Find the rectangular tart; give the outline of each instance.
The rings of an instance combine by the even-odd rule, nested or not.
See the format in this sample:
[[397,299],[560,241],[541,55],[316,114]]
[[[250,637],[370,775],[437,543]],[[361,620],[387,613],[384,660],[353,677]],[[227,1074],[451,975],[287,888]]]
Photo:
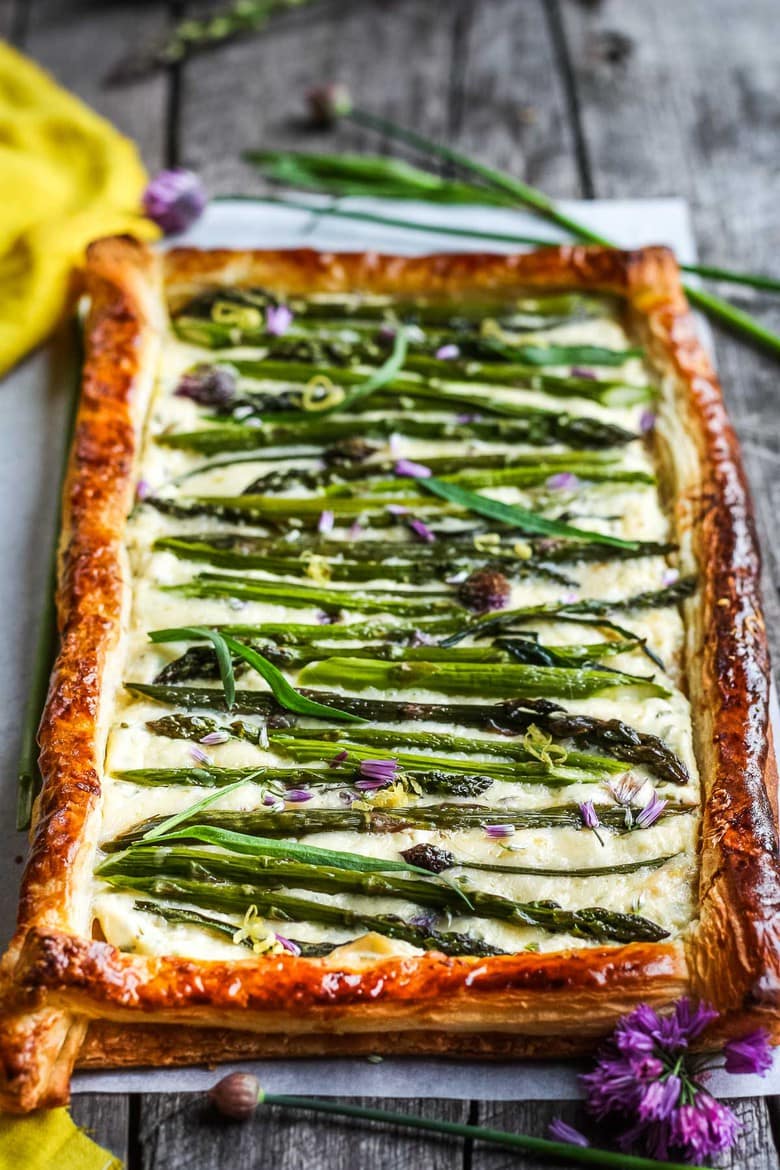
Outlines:
[[85,278],[89,304],[82,394],[65,493],[58,594],[61,646],[40,731],[43,790],[37,803],[16,933],[2,966],[0,1106],[21,1111],[66,1100],[72,1067],[179,1064],[273,1055],[408,1053],[509,1057],[569,1055],[590,1050],[624,1012],[644,1000],[663,1010],[683,993],[711,1002],[722,1013],[712,1040],[760,1024],[780,1040],[776,775],[768,713],[769,673],[754,522],[737,443],[668,251],[560,247],[525,255],[400,257],[303,251],[158,253],[119,237],[91,246]]

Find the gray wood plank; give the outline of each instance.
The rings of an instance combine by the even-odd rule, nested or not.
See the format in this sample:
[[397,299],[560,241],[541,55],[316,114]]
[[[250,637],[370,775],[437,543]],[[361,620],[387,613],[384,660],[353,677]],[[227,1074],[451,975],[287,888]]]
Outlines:
[[558,198],[582,195],[574,140],[560,68],[547,19],[548,0],[519,4],[512,0],[494,0],[476,5],[464,36],[463,57],[463,90],[460,102],[460,119],[450,143],[483,160],[544,188]]
[[[355,97],[375,111],[415,125],[429,134],[445,134],[448,123],[451,67],[462,0],[443,6],[420,4],[412,0],[399,0],[391,4],[319,4],[301,13],[298,20],[278,20],[264,34],[194,58],[182,70],[181,93],[180,160],[200,172],[213,193],[262,191],[263,184],[251,167],[240,160],[241,151],[253,147],[325,150],[362,149],[381,151],[382,141],[345,126],[335,134],[314,134],[301,125],[306,89],[326,81],[341,80],[349,85]],[[240,100],[236,99],[236,78],[241,77]]]
[[[145,1097],[139,1135],[139,1170],[180,1170],[184,1166],[197,1170],[223,1170],[226,1166],[245,1170],[301,1170],[304,1166],[311,1170],[354,1170],[358,1167],[387,1170],[403,1166],[425,1166],[427,1170],[460,1170],[462,1163],[462,1142],[453,1139],[433,1137],[393,1128],[320,1117],[300,1111],[260,1108],[252,1120],[244,1123],[227,1122],[212,1111],[203,1095],[170,1094]],[[467,1120],[468,1105],[464,1102],[427,1102],[391,1100],[381,1102],[382,1107],[458,1121]],[[378,1104],[366,1098],[362,1104]]]
[[92,1139],[124,1161],[128,1155],[128,1137],[129,1097],[124,1094],[99,1094],[81,1095],[72,1097],[70,1112],[75,1123],[86,1131]]
[[165,157],[166,119],[169,79],[159,73],[122,88],[107,88],[104,84],[105,74],[118,58],[138,43],[155,39],[168,24],[167,6],[163,4],[139,4],[124,0],[107,5],[88,0],[30,0],[24,44],[25,50],[54,74],[58,81],[76,94],[136,142],[147,166],[153,171],[163,165]]

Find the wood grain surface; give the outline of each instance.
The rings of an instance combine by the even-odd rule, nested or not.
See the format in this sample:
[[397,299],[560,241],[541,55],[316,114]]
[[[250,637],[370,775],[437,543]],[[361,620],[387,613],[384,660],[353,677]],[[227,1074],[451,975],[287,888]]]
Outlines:
[[[700,252],[711,263],[779,272],[780,216],[777,209],[780,49],[777,0],[643,0],[361,0],[323,0],[279,20],[262,36],[229,45],[120,89],[104,87],[106,71],[133,46],[155,40],[176,17],[210,9],[210,4],[140,0],[0,0],[0,35],[11,38],[137,142],[149,169],[176,162],[199,170],[212,193],[260,191],[263,185],[239,156],[249,146],[387,150],[382,140],[345,127],[333,136],[313,136],[301,126],[302,94],[310,86],[334,78],[346,81],[364,106],[434,135],[543,187],[553,196],[646,196],[680,194],[690,199]],[[72,1115],[134,1170],[255,1170],[351,1170],[420,1167],[429,1170],[534,1170],[543,1163],[479,1145],[265,1110],[244,1127],[218,1121],[198,1096],[167,1094],[78,1096]],[[778,362],[717,334],[717,358],[753,486],[764,549],[768,624],[776,661],[780,661],[780,548],[774,539],[780,505],[780,427]],[[388,1106],[542,1135],[553,1115],[577,1122],[575,1103],[391,1102]],[[732,1103],[742,1124],[741,1140],[724,1167],[779,1170],[776,1140],[780,1123],[776,1102],[752,1098]],[[738,299],[780,330],[780,300],[743,294]]]

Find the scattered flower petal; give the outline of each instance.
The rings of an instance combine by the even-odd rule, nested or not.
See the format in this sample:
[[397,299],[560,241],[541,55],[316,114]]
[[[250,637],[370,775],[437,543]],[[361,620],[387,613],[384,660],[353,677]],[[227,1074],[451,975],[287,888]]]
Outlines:
[[550,490],[567,490],[572,491],[577,489],[581,481],[577,475],[571,472],[564,471],[551,475],[545,482],[545,486]]
[[193,171],[182,168],[161,170],[149,183],[143,195],[143,208],[146,216],[155,222],[166,235],[181,233],[199,218],[207,205],[207,198],[200,179]]
[[320,514],[317,527],[319,534],[324,535],[333,531],[335,520],[335,516],[333,510],[323,510]]
[[589,368],[578,366],[573,366],[570,371],[571,376],[581,378],[579,379],[596,380],[597,376],[595,372]]
[[509,824],[492,824],[484,826],[484,831],[487,836],[492,839],[499,839],[512,836],[516,832],[515,827]]
[[329,762],[329,767],[333,768],[338,766],[348,759],[349,752],[345,749],[341,749]]
[[437,360],[444,361],[454,360],[460,357],[460,349],[456,344],[450,343],[443,345],[437,349],[434,356]]
[[190,756],[197,764],[207,764],[211,763],[209,755],[200,748],[194,745],[190,747]]
[[668,568],[662,573],[661,583],[664,588],[668,587],[676,583],[679,579],[679,571],[675,568]]
[[351,541],[357,540],[364,531],[363,526],[356,520],[350,527],[348,531],[348,539]]
[[739,1039],[729,1041],[724,1048],[726,1071],[731,1074],[758,1075],[763,1077],[771,1067],[773,1062],[771,1045],[768,1032],[764,1029],[759,1029]]
[[636,814],[636,823],[638,828],[646,829],[652,826],[661,816],[668,801],[660,798],[654,789],[648,802],[640,812]]
[[295,942],[275,932],[275,937],[278,943],[282,946],[284,950],[295,956],[299,956],[301,953],[301,947]]
[[293,313],[287,305],[281,304],[279,305],[267,305],[265,311],[265,323],[267,333],[273,336],[282,336],[287,332],[293,321]]
[[312,799],[313,795],[309,790],[292,788],[287,790],[284,797],[285,801],[289,803],[302,803]]
[[231,738],[230,733],[225,730],[215,730],[208,733],[201,738],[199,742],[204,745],[213,746],[228,742]]
[[435,535],[427,525],[421,520],[413,518],[407,521],[410,530],[424,543],[433,543],[436,539]]
[[151,486],[147,480],[143,479],[139,479],[136,488],[135,496],[138,501],[141,502],[148,498],[152,491]]
[[432,474],[431,469],[424,465],[407,459],[401,459],[396,462],[394,470],[397,475],[406,477],[417,478],[429,478]]
[[370,759],[361,761],[358,769],[361,779],[357,781],[356,786],[368,790],[373,787],[382,787],[395,781],[398,764],[396,760],[392,758],[386,759]]
[[386,510],[389,514],[397,516],[409,515],[409,508],[402,505],[391,504],[387,506]]
[[639,421],[639,429],[642,434],[649,434],[654,429],[656,422],[656,414],[648,409],[644,409],[641,414]]
[[548,1137],[552,1140],[567,1143],[585,1148],[589,1146],[590,1142],[582,1133],[559,1118],[555,1118],[548,1126]]

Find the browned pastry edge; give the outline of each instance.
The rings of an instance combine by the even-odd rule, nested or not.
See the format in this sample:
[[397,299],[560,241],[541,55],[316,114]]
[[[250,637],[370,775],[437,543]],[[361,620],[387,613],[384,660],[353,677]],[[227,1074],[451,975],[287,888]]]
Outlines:
[[[694,474],[678,474],[673,450],[669,459],[672,487],[677,477],[676,520],[704,571],[702,587],[687,605],[688,663],[699,762],[706,782],[701,861],[701,918],[686,944],[648,944],[480,959],[448,958],[434,953],[343,970],[327,961],[275,956],[227,963],[128,955],[85,936],[83,885],[91,865],[99,797],[96,726],[105,663],[119,634],[124,584],[120,547],[133,487],[136,438],[161,301],[154,278],[159,261],[133,240],[115,239],[92,245],[87,276],[92,299],[82,402],[66,499],[65,546],[58,601],[64,638],[41,731],[44,789],[24,883],[19,930],[5,962],[8,1010],[0,1026],[0,1105],[21,1110],[62,1098],[63,1076],[51,1074],[57,1052],[73,1059],[67,1041],[92,1017],[85,1061],[182,1063],[236,1053],[386,1050],[414,1052],[470,1051],[476,1034],[480,1053],[563,1055],[605,1033],[620,1013],[642,999],[662,1008],[685,990],[713,1001],[723,1013],[722,1031],[762,1022],[780,1039],[777,1011],[780,981],[778,845],[767,787],[777,783],[768,749],[768,661],[759,598],[759,561],[751,508],[738,448],[713,371],[699,345],[671,253],[656,247],[628,253],[575,246],[518,256],[440,256],[413,258],[289,251],[252,253],[173,251],[162,260],[166,290],[174,305],[211,286],[259,284],[284,293],[350,289],[415,296],[474,290],[574,287],[622,296],[659,372],[672,377],[687,438],[698,452]],[[33,1043],[47,1055],[34,1060]]]

